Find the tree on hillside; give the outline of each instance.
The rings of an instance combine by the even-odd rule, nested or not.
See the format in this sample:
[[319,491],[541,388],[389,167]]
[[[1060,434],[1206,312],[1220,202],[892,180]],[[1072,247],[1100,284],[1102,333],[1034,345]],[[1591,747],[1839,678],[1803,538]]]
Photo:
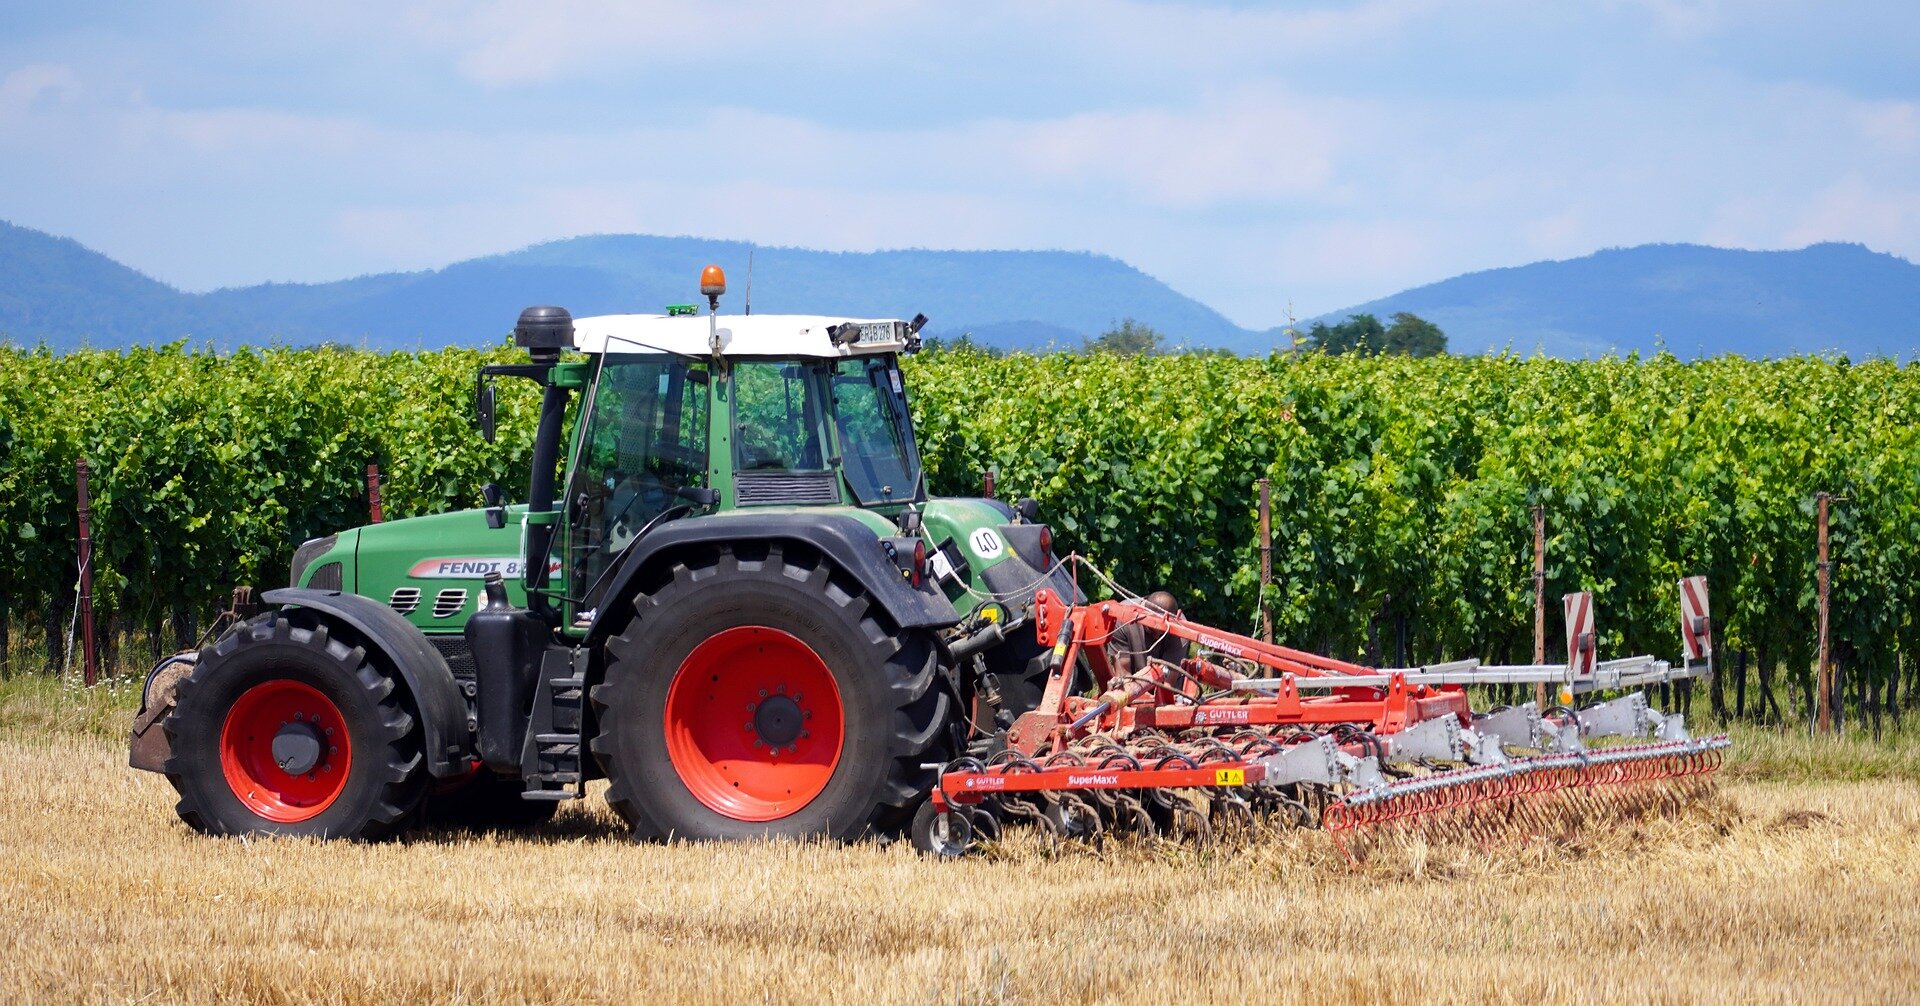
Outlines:
[[1409,312],[1400,312],[1392,315],[1392,323],[1387,330],[1385,351],[1417,357],[1428,357],[1446,354],[1447,342],[1444,332],[1436,325]]
[[1155,355],[1163,351],[1165,336],[1156,330],[1131,318],[1127,318],[1095,339],[1083,340],[1083,353],[1107,353],[1126,356],[1145,355]]
[[1309,328],[1308,339],[1312,347],[1334,355],[1349,353],[1372,354],[1384,350],[1386,328],[1373,314],[1362,313],[1349,316],[1346,321],[1330,326],[1318,320]]
[[1331,326],[1317,320],[1306,335],[1309,346],[1331,354],[1355,353],[1364,354],[1394,354],[1422,357],[1441,355],[1446,353],[1446,336],[1436,325],[1406,311],[1392,315],[1392,325],[1385,325],[1371,313],[1352,314],[1346,321]]

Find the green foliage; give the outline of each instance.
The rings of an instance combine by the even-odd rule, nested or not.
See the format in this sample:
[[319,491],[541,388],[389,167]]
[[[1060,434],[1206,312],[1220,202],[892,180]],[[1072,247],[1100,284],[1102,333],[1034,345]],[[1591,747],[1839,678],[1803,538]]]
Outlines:
[[1035,496],[1064,548],[1085,553],[1137,589],[1169,586],[1196,617],[1250,627],[1258,607],[1254,481],[1272,479],[1275,577],[1267,601],[1283,641],[1350,656],[1374,649],[1394,660],[1402,632],[1410,661],[1473,655],[1500,662],[1531,659],[1531,504],[1548,508],[1548,598],[1584,588],[1596,592],[1604,652],[1676,654],[1676,579],[1699,572],[1711,576],[1722,650],[1744,648],[1795,670],[1811,666],[1815,619],[1812,495],[1822,489],[1849,497],[1834,510],[1834,637],[1854,679],[1885,682],[1914,665],[1920,566],[1920,367],[1814,358],[1756,361],[1727,357],[1687,365],[1668,356],[1576,362],[1511,356],[1413,358],[1312,353],[1252,359],[941,354],[912,359],[909,374],[928,470],[938,493],[974,494],[980,469],[997,467],[1002,496]]
[[385,513],[393,518],[476,504],[480,484],[492,479],[510,491],[525,484],[537,401],[530,382],[501,383],[501,440],[490,447],[473,431],[471,401],[475,370],[483,362],[506,362],[516,356],[510,349],[381,354],[328,348],[247,350],[218,355],[177,344],[118,352],[86,350],[62,355],[0,347],[0,542],[14,561],[0,565],[0,593],[14,618],[31,619],[49,607],[67,611],[76,575],[75,461],[85,457],[92,469],[96,605],[104,613],[146,627],[176,612],[209,613],[232,584],[283,585],[292,551],[302,540],[366,522],[365,465],[377,462],[382,468]]
[[[1283,641],[1349,656],[1369,651],[1419,662],[1469,654],[1504,662],[1531,657],[1530,505],[1549,512],[1548,594],[1593,589],[1605,653],[1675,654],[1675,579],[1700,572],[1712,578],[1720,642],[1804,674],[1814,658],[1814,493],[1833,491],[1834,641],[1851,680],[1890,681],[1914,667],[1920,588],[1920,367],[1806,357],[1761,361],[1727,357],[1686,364],[1666,356],[1573,362],[1539,358],[1300,354],[1251,359],[1174,354],[1004,355],[955,348],[909,358],[906,368],[927,471],[937,494],[977,495],[979,470],[996,467],[1002,496],[1035,496],[1064,549],[1080,550],[1136,588],[1169,587],[1195,617],[1248,628],[1259,607],[1253,483],[1272,480],[1275,577],[1266,600]],[[231,584],[279,585],[298,542],[365,522],[364,465],[381,464],[390,517],[475,506],[484,481],[523,496],[537,404],[530,382],[501,382],[500,443],[486,446],[471,426],[471,394],[476,366],[515,359],[512,349],[385,354],[332,348],[211,353],[177,345],[64,355],[0,347],[0,555],[0,594],[19,621],[71,603],[75,558],[73,461],[93,463],[100,607],[145,627],[182,608],[206,616]]]
[[1389,354],[1422,357],[1442,355],[1446,352],[1446,336],[1436,325],[1410,313],[1400,312],[1392,315],[1392,325],[1383,325],[1374,315],[1366,313],[1352,315],[1344,322],[1331,326],[1317,321],[1309,328],[1308,339],[1311,346],[1332,354],[1356,353],[1364,355]]
[[928,352],[943,351],[974,353],[990,356],[1004,355],[1004,351],[975,340],[971,332],[964,332],[956,337],[948,338],[932,335],[923,336],[923,348]]

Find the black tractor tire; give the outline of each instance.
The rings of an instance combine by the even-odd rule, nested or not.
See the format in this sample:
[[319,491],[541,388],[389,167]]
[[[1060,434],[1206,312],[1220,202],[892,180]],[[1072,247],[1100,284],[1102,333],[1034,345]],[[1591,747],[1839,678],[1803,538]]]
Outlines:
[[[900,631],[861,587],[810,550],[775,545],[722,547],[675,565],[663,583],[632,600],[633,618],[605,647],[605,679],[590,691],[598,730],[591,746],[610,784],[605,797],[641,840],[824,836],[844,840],[904,830],[934,782],[934,772],[921,766],[953,758],[959,741],[952,682],[939,666],[939,643],[929,631]],[[669,701],[679,679],[698,702],[712,697],[700,693],[771,683],[760,695],[782,693],[785,686],[757,677],[765,667],[812,666],[807,650],[824,666],[807,673],[832,676],[832,687],[795,688],[792,697],[828,718],[839,717],[841,738],[831,769],[820,768],[819,785],[755,818],[721,811],[713,801],[732,797],[720,775],[710,784],[676,766],[671,750],[687,751],[691,732],[737,730],[756,745],[752,710],[713,705],[716,717],[674,719],[681,747],[669,750]],[[798,659],[707,663],[695,650],[744,633],[779,641],[775,653],[800,655]]]
[[[163,771],[180,796],[176,809],[180,819],[200,832],[217,835],[258,834],[372,840],[394,837],[413,822],[426,790],[421,733],[400,687],[369,660],[365,648],[336,637],[327,625],[300,626],[276,611],[240,624],[202,651],[193,671],[179,684],[176,705],[162,723],[172,749]],[[306,776],[288,775],[262,756],[280,757],[276,733],[286,733],[285,720],[311,724],[309,751],[319,760]],[[301,780],[325,790],[336,771],[345,778],[319,799],[297,792]]]
[[427,797],[422,814],[422,823],[429,827],[455,828],[476,831],[508,831],[532,828],[552,820],[557,812],[559,801],[522,799],[525,786],[520,780],[501,777],[484,768],[479,768],[469,777],[444,783]]

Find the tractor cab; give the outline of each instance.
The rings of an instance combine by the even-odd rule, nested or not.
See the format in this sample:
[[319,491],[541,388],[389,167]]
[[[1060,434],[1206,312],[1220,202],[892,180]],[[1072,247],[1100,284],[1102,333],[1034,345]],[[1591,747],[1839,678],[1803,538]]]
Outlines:
[[847,507],[873,510],[882,521],[927,498],[897,356],[918,347],[912,322],[778,315],[703,318],[666,314],[589,317],[574,321],[574,348],[588,355],[585,393],[558,510],[564,530],[556,545],[576,620],[597,610],[606,574],[629,545],[654,526],[695,513],[804,507]]

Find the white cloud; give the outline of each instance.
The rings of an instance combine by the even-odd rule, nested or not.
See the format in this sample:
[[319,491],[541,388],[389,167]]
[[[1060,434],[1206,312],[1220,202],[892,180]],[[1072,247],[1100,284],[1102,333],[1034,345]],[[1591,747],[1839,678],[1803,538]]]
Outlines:
[[1881,250],[1898,250],[1920,259],[1920,242],[1914,238],[1920,233],[1920,188],[1877,186],[1857,175],[1850,175],[1813,194],[1806,204],[1793,213],[1794,221],[1781,232],[1781,244],[1795,246],[1822,241],[1862,242]]
[[1608,5],[1613,7],[1645,10],[1668,33],[1675,36],[1691,38],[1707,34],[1723,26],[1722,5],[1718,0],[1623,0]]
[[[877,88],[930,62],[992,59],[995,46],[1023,53],[1038,40],[1045,57],[1102,74],[1168,75],[1171,70],[1219,79],[1233,69],[1274,68],[1289,59],[1374,43],[1429,16],[1458,16],[1464,5],[1433,0],[1379,0],[1322,8],[1247,8],[1121,0],[980,0],[962,5],[924,0],[844,0],[807,4],[770,0],[717,4],[683,0],[589,0],[552,5],[497,1],[429,3],[395,15],[397,26],[424,47],[451,51],[462,74],[488,87],[510,87],[558,80],[603,78],[636,64],[688,67],[696,76],[752,58],[824,73],[852,69],[871,75]],[[1517,6],[1517,0],[1482,2],[1470,7]]]
[[966,134],[1043,179],[1080,184],[1098,180],[1111,182],[1163,206],[1200,207],[1241,200],[1272,200],[1305,195],[1329,184],[1339,140],[1339,128],[1309,102],[1280,97],[1266,100],[1239,100],[1223,106],[1181,112],[1165,109],[1073,115],[1064,119],[1003,125]]
[[774,49],[810,51],[817,60],[866,59],[881,73],[893,54],[860,50],[862,41],[897,30],[902,21],[914,21],[916,10],[930,14],[928,5],[889,0],[844,0],[814,4],[764,0],[725,4],[699,3],[686,0],[592,0],[555,4],[533,4],[496,0],[480,4],[461,2],[425,4],[404,16],[404,24],[420,42],[451,47],[462,72],[481,85],[504,87],[569,77],[596,77],[619,72],[624,64],[660,63],[723,66],[743,55]]
[[76,99],[80,90],[78,76],[70,67],[50,64],[31,64],[15,70],[0,78],[0,125],[26,115],[46,112],[56,106]]
[[1920,105],[1912,101],[1866,102],[1856,109],[1854,117],[1862,136],[1880,150],[1893,155],[1912,155],[1920,150]]

